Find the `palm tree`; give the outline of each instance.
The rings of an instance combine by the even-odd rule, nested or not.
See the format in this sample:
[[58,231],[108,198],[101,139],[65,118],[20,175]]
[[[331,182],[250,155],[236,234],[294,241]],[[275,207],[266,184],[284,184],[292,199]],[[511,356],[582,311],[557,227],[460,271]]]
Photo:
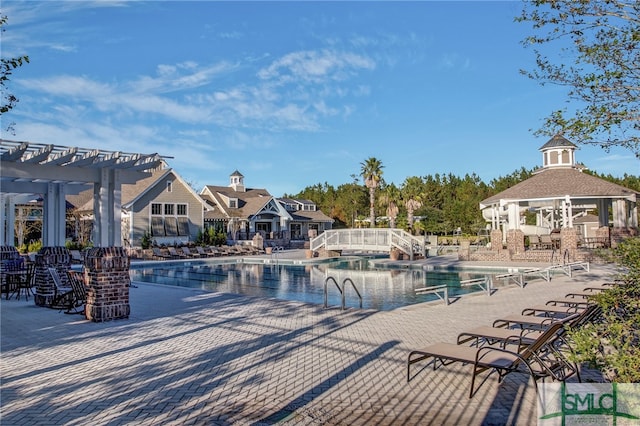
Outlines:
[[396,219],[399,212],[398,202],[399,202],[401,198],[401,194],[398,188],[392,183],[384,188],[380,198],[380,203],[384,206],[386,206],[386,215],[390,218],[389,227],[394,229],[396,226]]
[[365,185],[369,190],[370,206],[370,215],[371,227],[375,227],[375,191],[382,180],[382,168],[384,167],[380,161],[374,157],[371,157],[361,163],[361,175],[364,179]]
[[417,177],[410,177],[405,179],[401,189],[405,206],[407,210],[407,218],[410,231],[413,230],[414,212],[422,206],[422,190],[423,182],[421,178]]

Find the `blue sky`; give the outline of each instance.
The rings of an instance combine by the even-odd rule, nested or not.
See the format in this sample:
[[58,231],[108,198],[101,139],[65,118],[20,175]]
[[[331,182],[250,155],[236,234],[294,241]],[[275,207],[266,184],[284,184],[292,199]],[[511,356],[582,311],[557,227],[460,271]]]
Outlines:
[[[521,2],[226,2],[20,1],[3,0],[1,12],[9,18],[1,41],[3,58],[27,54],[32,62],[15,72],[9,88],[21,100],[13,111],[3,116],[3,138],[42,143],[164,155],[181,176],[200,190],[204,184],[227,185],[229,175],[236,169],[244,174],[246,186],[267,188],[274,196],[296,193],[310,185],[326,182],[335,186],[352,181],[351,175],[360,173],[360,163],[372,155],[382,161],[385,180],[400,185],[408,176],[475,173],[486,182],[523,167],[532,168],[542,164],[538,148],[548,140],[531,134],[549,112],[565,106],[564,88],[543,86],[521,75],[518,70],[533,67],[534,53],[519,43],[531,31],[527,25],[513,22],[521,7]],[[576,158],[593,170],[618,176],[640,173],[640,164],[630,151],[581,147]],[[15,135],[4,131],[8,122],[15,122]]]

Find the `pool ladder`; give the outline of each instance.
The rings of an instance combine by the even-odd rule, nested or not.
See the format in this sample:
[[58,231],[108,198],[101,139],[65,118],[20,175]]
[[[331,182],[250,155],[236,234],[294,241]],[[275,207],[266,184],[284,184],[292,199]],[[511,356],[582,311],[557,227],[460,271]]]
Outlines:
[[341,287],[333,276],[330,276],[325,279],[324,286],[324,308],[328,308],[328,285],[331,280],[334,283],[341,295],[341,309],[344,310],[346,309],[346,296],[345,287],[347,283],[350,283],[352,288],[356,293],[359,299],[359,307],[362,308],[362,297],[360,293],[354,283],[350,278],[345,278],[342,282]]

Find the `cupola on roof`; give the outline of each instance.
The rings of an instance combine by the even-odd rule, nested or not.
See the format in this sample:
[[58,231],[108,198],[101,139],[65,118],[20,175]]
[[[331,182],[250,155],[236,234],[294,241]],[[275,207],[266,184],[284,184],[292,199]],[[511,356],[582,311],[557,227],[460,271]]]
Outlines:
[[557,134],[547,142],[539,149],[542,153],[543,157],[543,168],[569,167],[576,168],[575,151],[578,147],[561,135]]

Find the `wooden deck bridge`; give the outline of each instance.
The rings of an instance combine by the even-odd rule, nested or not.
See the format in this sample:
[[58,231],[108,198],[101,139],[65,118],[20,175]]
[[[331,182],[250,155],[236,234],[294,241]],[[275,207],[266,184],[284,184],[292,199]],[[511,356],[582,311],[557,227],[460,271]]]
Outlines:
[[324,232],[310,241],[310,250],[317,251],[323,248],[328,251],[358,250],[368,252],[390,252],[393,247],[408,255],[412,261],[419,256],[426,257],[427,253],[427,248],[423,237],[416,237],[401,229],[389,228],[367,228],[365,229],[350,229],[328,230]]

